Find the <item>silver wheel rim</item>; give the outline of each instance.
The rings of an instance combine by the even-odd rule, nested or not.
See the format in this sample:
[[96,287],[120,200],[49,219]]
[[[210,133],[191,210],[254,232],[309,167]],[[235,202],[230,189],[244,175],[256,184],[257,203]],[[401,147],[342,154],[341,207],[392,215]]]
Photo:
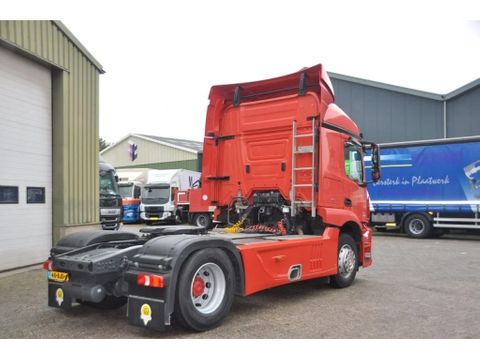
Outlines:
[[415,219],[409,222],[409,228],[410,232],[416,235],[419,235],[423,233],[425,229],[425,225],[422,220],[418,219]]
[[208,222],[208,218],[205,215],[201,215],[197,217],[197,226],[203,227],[207,227],[206,226]]
[[191,300],[196,310],[203,314],[209,314],[217,310],[220,306],[224,298],[226,290],[226,281],[224,273],[218,265],[214,263],[206,263],[197,270],[194,275],[191,282],[190,292]]
[[356,260],[356,256],[354,251],[350,245],[345,244],[341,248],[339,252],[338,261],[338,271],[340,276],[347,278],[352,274],[355,269]]

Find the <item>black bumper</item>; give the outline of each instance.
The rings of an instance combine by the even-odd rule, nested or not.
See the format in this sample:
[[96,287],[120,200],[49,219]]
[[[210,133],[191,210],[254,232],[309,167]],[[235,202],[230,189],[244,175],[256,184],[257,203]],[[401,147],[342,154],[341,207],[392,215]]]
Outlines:
[[103,229],[108,230],[115,230],[121,222],[122,220],[123,219],[119,216],[101,216],[100,221]]

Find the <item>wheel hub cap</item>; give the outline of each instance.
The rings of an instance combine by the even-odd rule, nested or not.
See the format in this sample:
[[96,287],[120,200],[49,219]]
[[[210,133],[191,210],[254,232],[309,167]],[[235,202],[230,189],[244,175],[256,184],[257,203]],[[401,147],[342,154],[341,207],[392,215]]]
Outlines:
[[411,232],[415,234],[421,234],[424,229],[424,225],[422,221],[418,220],[414,220],[409,224],[410,230]]
[[203,279],[199,276],[195,277],[192,288],[192,293],[193,297],[197,297],[201,296],[204,292],[205,288],[205,283]]
[[340,250],[338,260],[338,269],[341,276],[348,277],[355,270],[356,258],[355,253],[352,248],[348,245],[344,245]]
[[219,308],[225,296],[226,290],[226,278],[221,268],[216,263],[206,263],[199,268],[192,279],[191,286],[191,300],[196,310],[203,314],[210,314]]

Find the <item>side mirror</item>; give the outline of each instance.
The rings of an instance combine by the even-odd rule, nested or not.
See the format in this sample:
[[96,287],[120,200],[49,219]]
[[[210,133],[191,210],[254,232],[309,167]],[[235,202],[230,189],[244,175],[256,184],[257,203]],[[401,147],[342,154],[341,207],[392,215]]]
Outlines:
[[378,145],[372,142],[362,142],[362,144],[364,151],[369,148],[371,149],[371,178],[373,183],[374,183],[378,182],[381,176],[380,165],[380,149]]
[[372,180],[374,183],[378,182],[381,176],[380,165],[380,152],[379,148],[377,144],[372,143],[371,146],[372,153],[371,156],[371,161],[372,165],[371,176]]
[[119,179],[118,175],[115,175],[115,180],[118,184],[119,181]]
[[178,187],[172,187],[171,190],[171,201],[175,201],[176,194],[178,193]]

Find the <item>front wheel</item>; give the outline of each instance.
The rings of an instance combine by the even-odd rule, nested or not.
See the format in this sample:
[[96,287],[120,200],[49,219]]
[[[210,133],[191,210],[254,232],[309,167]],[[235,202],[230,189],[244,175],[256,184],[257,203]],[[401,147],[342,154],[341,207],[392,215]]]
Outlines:
[[234,270],[231,262],[227,254],[219,249],[213,249],[207,248],[194,253],[185,263],[180,274],[177,290],[175,308],[174,313],[175,317],[182,326],[197,331],[203,331],[211,329],[217,326],[228,313],[233,302],[234,294]]
[[350,286],[353,282],[356,276],[359,264],[358,257],[358,250],[354,240],[349,234],[342,233],[340,235],[338,249],[338,258],[337,262],[338,266],[337,274],[330,277],[330,286],[337,288],[344,288]]

